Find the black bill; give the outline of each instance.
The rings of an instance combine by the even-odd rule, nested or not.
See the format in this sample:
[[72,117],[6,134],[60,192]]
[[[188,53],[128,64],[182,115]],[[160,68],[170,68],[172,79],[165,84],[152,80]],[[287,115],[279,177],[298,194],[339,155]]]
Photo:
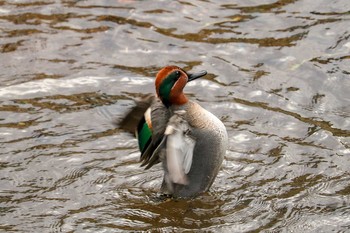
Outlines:
[[205,70],[198,72],[199,73],[188,74],[188,82],[192,81],[198,78],[205,76],[207,73],[207,71],[203,71]]

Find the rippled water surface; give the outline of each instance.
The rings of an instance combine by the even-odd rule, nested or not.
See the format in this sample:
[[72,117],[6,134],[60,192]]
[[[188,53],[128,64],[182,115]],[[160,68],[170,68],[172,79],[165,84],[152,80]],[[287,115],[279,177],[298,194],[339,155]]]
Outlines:
[[[210,0],[146,1],[121,0],[117,1],[37,0],[6,0],[0,2],[0,232],[113,232],[136,231],[167,232],[195,231],[224,232],[350,232],[350,2],[346,0],[288,0],[214,1]],[[229,149],[217,178],[209,192],[193,200],[158,200],[157,193],[162,180],[162,171],[159,165],[146,172],[139,167],[137,143],[132,136],[115,128],[113,122],[121,118],[133,105],[135,97],[154,92],[153,82],[156,71],[168,64],[177,65],[189,71],[207,70],[209,75],[185,88],[190,97],[218,116],[226,125],[229,136]]]

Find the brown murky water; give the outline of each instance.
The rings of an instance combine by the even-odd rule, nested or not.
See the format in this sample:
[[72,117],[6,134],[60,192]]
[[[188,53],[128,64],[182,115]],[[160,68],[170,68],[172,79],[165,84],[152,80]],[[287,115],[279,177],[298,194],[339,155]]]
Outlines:
[[[0,232],[113,232],[136,231],[165,232],[199,231],[220,232],[350,232],[350,2],[346,0],[325,1],[321,0],[208,1],[200,0],[166,1],[142,1],[6,0],[0,2],[0,204]],[[223,120],[229,133],[229,148],[222,168],[209,193],[192,200],[160,201],[156,198],[162,175],[160,165],[146,172],[139,166],[136,140],[130,135],[114,128],[113,120],[121,118],[133,104],[133,99],[139,95],[153,92],[153,77],[160,68],[171,63],[192,71],[207,70],[209,74],[205,79],[196,81],[185,89],[191,97]]]

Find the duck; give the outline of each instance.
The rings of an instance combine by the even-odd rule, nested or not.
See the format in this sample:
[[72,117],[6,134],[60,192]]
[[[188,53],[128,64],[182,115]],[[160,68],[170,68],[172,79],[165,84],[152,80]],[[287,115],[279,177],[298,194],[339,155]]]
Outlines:
[[156,95],[148,95],[144,99],[137,101],[136,106],[119,122],[119,127],[130,132],[134,132],[136,136],[141,154],[140,158],[141,166],[148,170],[156,164],[161,163],[164,171],[163,181],[160,188],[161,193],[176,198],[194,198],[208,191],[216,178],[224,159],[228,145],[228,136],[227,131],[223,123],[213,114],[194,101],[190,100],[184,92],[184,88],[188,83],[205,76],[208,72],[202,71],[195,73],[188,73],[179,67],[174,65],[162,68],[157,74],[155,80],[155,87]]

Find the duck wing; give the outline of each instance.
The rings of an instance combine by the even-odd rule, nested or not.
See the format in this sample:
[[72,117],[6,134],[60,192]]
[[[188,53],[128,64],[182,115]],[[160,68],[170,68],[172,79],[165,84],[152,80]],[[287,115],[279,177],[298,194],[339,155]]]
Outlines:
[[170,119],[167,127],[165,132],[166,138],[166,165],[168,173],[169,180],[173,183],[181,184],[185,185],[189,183],[188,182],[186,174],[188,174],[190,170],[192,163],[193,156],[193,152],[196,141],[190,134],[190,126],[187,121],[183,119],[183,115],[186,113],[183,109],[179,111],[175,111],[174,114]]
[[130,110],[120,122],[116,122],[117,127],[127,132],[134,134],[137,127],[140,123],[139,123],[144,117],[144,115],[146,111],[151,105],[155,100],[157,98],[153,95],[148,95],[143,98],[136,101],[136,105]]
[[165,148],[165,140],[164,133],[168,122],[170,117],[170,113],[169,109],[165,107],[163,103],[159,100],[155,99],[149,109],[145,111],[144,117],[139,123],[137,131],[137,137],[139,142],[141,154],[140,161],[142,162],[141,166],[146,166],[145,169],[148,169],[154,165],[160,162],[161,153],[164,153],[163,148]]
[[138,143],[139,149],[141,153],[140,161],[142,162],[141,166],[146,166],[145,169],[149,169],[151,167],[155,164],[160,162],[160,154],[163,150],[161,148],[165,147],[164,140],[165,142],[164,132],[166,128],[168,121],[170,117],[170,113],[169,109],[165,107],[163,103],[157,98],[153,95],[148,95],[144,98],[140,99],[136,101],[136,105],[130,110],[120,122],[116,123],[117,127],[127,132],[131,133],[135,133]]
[[137,102],[136,105],[119,124],[120,128],[130,132],[135,131],[141,153],[140,159],[141,165],[148,169],[161,161],[161,158],[166,160],[165,164],[168,171],[171,182],[175,183],[186,184],[187,180],[186,175],[190,170],[192,164],[193,152],[195,144],[195,139],[189,134],[190,130],[190,127],[187,121],[183,118],[186,112],[183,110],[175,111],[172,116],[170,110],[157,98],[149,96],[148,98]]

